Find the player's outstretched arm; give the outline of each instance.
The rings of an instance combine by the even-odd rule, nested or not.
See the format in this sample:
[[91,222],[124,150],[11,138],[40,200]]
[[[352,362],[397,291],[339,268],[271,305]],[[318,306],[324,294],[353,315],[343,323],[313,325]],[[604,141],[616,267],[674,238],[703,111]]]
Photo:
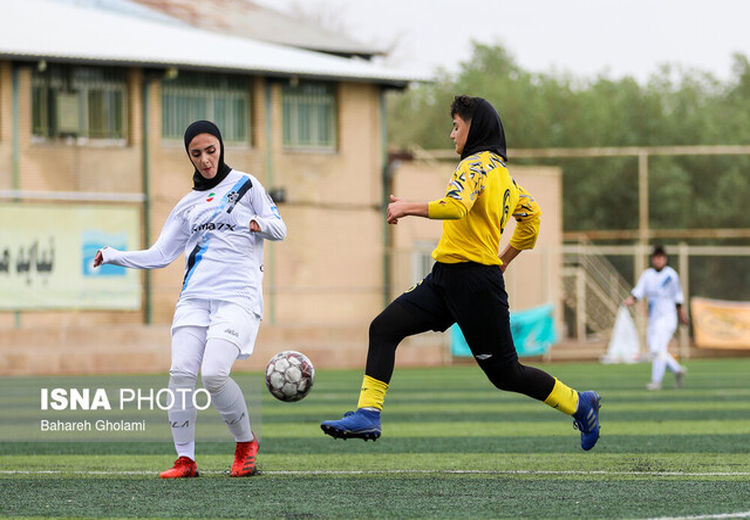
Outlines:
[[130,268],[145,269],[151,269],[164,267],[168,265],[182,253],[189,234],[183,225],[182,220],[177,215],[176,207],[169,216],[156,242],[149,249],[136,251],[122,251],[106,246],[97,251],[93,265],[97,267],[103,264],[112,264]]
[[428,218],[428,203],[424,202],[405,202],[391,194],[390,197],[391,202],[388,206],[387,211],[387,222],[390,224],[397,224],[399,219],[409,215],[414,216],[418,216]]

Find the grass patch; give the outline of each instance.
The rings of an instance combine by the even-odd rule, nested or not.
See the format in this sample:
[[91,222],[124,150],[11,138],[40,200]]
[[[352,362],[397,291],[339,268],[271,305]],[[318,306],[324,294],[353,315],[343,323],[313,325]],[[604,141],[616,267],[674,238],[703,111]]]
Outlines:
[[197,459],[203,475],[197,479],[162,481],[156,475],[175,459],[169,438],[159,442],[7,442],[0,445],[0,513],[1,517],[172,518],[639,518],[740,513],[750,510],[746,496],[750,470],[750,391],[746,384],[750,360],[692,360],[685,390],[645,391],[649,368],[644,365],[565,364],[541,366],[573,387],[598,390],[602,396],[602,438],[592,452],[582,452],[568,417],[528,398],[494,390],[475,366],[396,370],[383,415],[383,437],[376,443],[325,438],[319,428],[320,420],[337,417],[355,404],[361,371],[319,371],[314,391],[301,403],[287,404],[262,395],[262,443],[258,459],[262,474],[248,479],[230,479],[226,473],[232,460],[233,442],[198,442]]

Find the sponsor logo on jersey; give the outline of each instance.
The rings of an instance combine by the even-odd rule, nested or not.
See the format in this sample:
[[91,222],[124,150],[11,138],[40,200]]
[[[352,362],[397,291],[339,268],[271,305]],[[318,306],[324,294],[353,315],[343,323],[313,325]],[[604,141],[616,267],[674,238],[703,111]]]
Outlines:
[[233,188],[232,190],[225,195],[226,202],[226,206],[225,210],[227,214],[231,213],[238,202],[252,187],[252,181],[244,176]]
[[211,231],[234,231],[238,224],[232,224],[220,222],[218,223],[211,222],[193,226],[192,233],[208,230]]

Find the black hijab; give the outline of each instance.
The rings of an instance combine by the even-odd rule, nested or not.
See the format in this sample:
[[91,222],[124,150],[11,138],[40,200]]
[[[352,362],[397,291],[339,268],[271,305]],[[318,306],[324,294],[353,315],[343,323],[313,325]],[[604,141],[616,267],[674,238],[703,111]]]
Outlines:
[[473,154],[483,151],[489,151],[498,154],[507,162],[506,143],[503,126],[498,113],[490,103],[484,99],[481,99],[472,116],[469,132],[461,156],[461,160]]
[[220,145],[220,156],[216,175],[210,179],[205,178],[196,168],[193,175],[194,190],[201,191],[209,190],[219,184],[227,175],[231,171],[231,167],[225,164],[224,159],[224,147],[222,138],[218,127],[212,122],[205,120],[198,120],[189,125],[185,132],[184,138],[185,148],[190,157],[190,153],[188,149],[190,143],[194,137],[200,134],[205,133],[215,136],[218,140]]

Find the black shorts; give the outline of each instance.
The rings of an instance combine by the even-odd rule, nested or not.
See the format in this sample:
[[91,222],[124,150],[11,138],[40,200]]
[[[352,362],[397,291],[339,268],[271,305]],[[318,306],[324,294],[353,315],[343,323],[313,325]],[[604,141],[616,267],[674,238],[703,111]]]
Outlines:
[[452,264],[436,262],[431,273],[415,286],[394,300],[414,315],[415,320],[425,324],[425,330],[444,331],[454,323],[458,324],[474,356],[480,361],[491,356],[495,361],[508,362],[518,360],[511,332],[508,300],[501,268],[495,265],[490,266],[471,262]]

